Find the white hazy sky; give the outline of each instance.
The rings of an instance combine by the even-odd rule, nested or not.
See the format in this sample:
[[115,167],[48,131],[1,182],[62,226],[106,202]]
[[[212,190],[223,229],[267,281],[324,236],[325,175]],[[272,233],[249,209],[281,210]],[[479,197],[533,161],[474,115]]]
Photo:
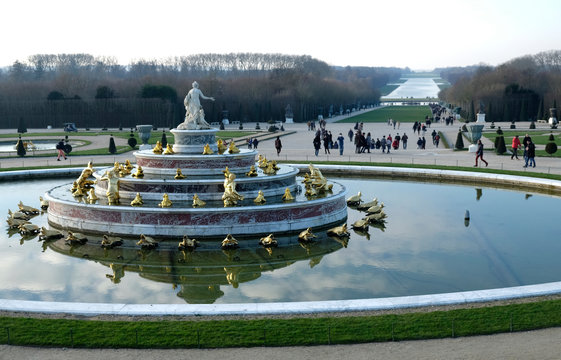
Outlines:
[[205,53],[251,52],[308,55],[333,65],[409,67],[413,69],[431,69],[435,67],[471,65],[481,63],[496,65],[516,57],[561,48],[561,0],[377,0],[320,1],[300,0],[268,1],[258,0],[151,0],[8,0],[0,3],[0,66],[5,66],[34,54],[82,53],[116,57],[122,65],[136,59],[161,59],[166,57]]

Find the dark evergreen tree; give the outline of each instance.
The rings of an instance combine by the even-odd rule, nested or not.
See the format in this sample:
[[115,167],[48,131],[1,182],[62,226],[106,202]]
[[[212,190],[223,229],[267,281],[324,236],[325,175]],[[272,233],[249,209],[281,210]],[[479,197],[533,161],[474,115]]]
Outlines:
[[18,156],[22,157],[26,155],[26,151],[25,146],[21,138],[21,135],[20,135],[16,145],[16,148]]
[[140,98],[160,98],[163,100],[170,100],[173,104],[177,99],[177,93],[175,89],[170,86],[164,85],[157,85],[145,84],[142,88],[140,92]]
[[455,144],[455,149],[460,150],[464,149],[463,135],[461,131],[461,129],[458,133],[457,138]]
[[62,100],[64,99],[64,95],[60,92],[58,91],[52,91],[48,94],[47,99],[47,100],[52,101],[58,100]]
[[504,137],[503,135],[497,137],[496,148],[496,153],[500,155],[506,153],[506,147]]
[[17,132],[21,134],[27,132],[27,128],[24,121],[22,117],[20,117],[19,120],[18,124],[18,128]]
[[526,101],[522,101],[521,108],[519,116],[519,121],[527,121],[528,119],[527,107],[527,103]]
[[549,154],[551,155],[555,153],[558,149],[558,148],[555,142],[548,142],[550,143],[546,144],[545,151]]
[[537,119],[540,120],[545,118],[544,115],[544,107],[543,98],[540,98],[540,100],[538,108],[538,112],[536,116]]
[[118,151],[117,150],[114,139],[111,135],[109,142],[109,152],[112,154],[114,154]]
[[506,101],[503,108],[503,117],[502,121],[512,121],[512,110],[510,104],[509,105]]
[[471,100],[469,113],[468,116],[468,122],[475,122],[476,120],[474,101],[472,100]]
[[545,151],[549,154],[551,155],[555,153],[558,149],[557,144],[556,146],[555,140],[553,134],[550,134],[549,138],[547,139],[550,141],[546,144]]
[[136,147],[137,143],[137,139],[136,139],[134,134],[132,130],[131,129],[130,138],[129,136],[128,142],[129,146],[133,149]]
[[160,140],[162,147],[166,147],[168,143],[167,142],[167,138],[165,132],[165,130],[162,131],[161,142]]
[[109,99],[114,97],[114,93],[112,89],[107,86],[101,86],[97,88],[96,91],[95,99]]

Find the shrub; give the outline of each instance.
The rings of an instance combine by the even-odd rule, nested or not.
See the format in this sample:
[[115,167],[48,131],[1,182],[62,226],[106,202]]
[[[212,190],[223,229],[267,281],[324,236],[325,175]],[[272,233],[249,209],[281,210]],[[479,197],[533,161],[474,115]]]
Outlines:
[[18,156],[22,157],[25,156],[26,152],[26,150],[22,140],[20,136],[16,145],[16,148]]
[[507,152],[505,143],[504,136],[499,136],[495,139],[497,139],[495,146],[496,152],[497,154],[501,155]]
[[275,132],[279,130],[275,125],[271,125],[270,127],[269,125],[268,131],[271,132]]
[[550,141],[554,141],[555,140],[553,134],[550,134],[548,140]]
[[256,130],[260,130],[260,126],[258,122],[257,121],[255,128]]
[[166,147],[168,143],[167,142],[167,138],[165,132],[165,130],[163,130],[161,139],[160,143],[161,142],[162,147]]
[[239,130],[243,130],[243,125],[240,121],[239,128]]
[[175,104],[177,98],[177,93],[175,89],[170,86],[164,85],[157,85],[145,84],[142,88],[139,94],[141,98],[159,98],[163,100],[168,100]]
[[131,131],[130,136],[128,140],[129,147],[130,146],[133,150],[136,147],[137,143],[137,141],[132,130]]
[[512,122],[510,126],[510,129],[515,129],[516,127],[515,122]]
[[536,122],[532,121],[529,127],[529,129],[536,129],[535,123]]
[[462,150],[464,148],[463,135],[461,131],[459,131],[457,137],[455,145],[455,149]]
[[99,86],[96,90],[95,100],[96,99],[109,99],[114,97],[114,93],[112,89],[107,86]]
[[112,154],[114,154],[118,151],[117,150],[114,139],[111,135],[109,142],[109,152]]
[[20,117],[19,120],[18,124],[18,128],[17,132],[20,133],[25,133],[27,132],[27,128],[24,121],[22,117]]
[[492,129],[496,128],[495,127],[494,121],[492,121],[490,127]]
[[461,128],[461,131],[466,132],[467,132],[467,129],[466,124],[463,124]]
[[220,129],[221,130],[225,130],[225,127],[223,122],[220,122],[219,130]]
[[554,154],[557,150],[557,146],[555,142],[548,142],[550,143],[546,144],[545,150],[549,155]]
[[503,135],[503,132],[500,126],[499,126],[496,132],[498,135]]
[[62,100],[64,99],[64,95],[61,92],[57,91],[52,91],[48,94],[47,99],[47,100],[51,101],[58,100]]

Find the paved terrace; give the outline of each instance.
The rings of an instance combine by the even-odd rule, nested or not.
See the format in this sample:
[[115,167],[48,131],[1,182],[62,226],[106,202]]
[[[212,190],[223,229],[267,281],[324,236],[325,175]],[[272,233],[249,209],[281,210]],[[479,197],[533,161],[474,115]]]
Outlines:
[[[328,119],[327,130],[332,132],[334,141],[341,132],[345,138],[344,154],[340,157],[338,149],[332,149],[330,154],[325,154],[322,147],[319,156],[315,157],[312,142],[315,132],[307,130],[307,125],[299,123],[284,124],[285,132],[270,133],[264,130],[255,135],[261,139],[257,150],[269,159],[276,159],[284,161],[304,161],[308,162],[325,161],[362,162],[381,162],[405,164],[415,164],[461,166],[473,167],[476,154],[465,151],[455,151],[444,146],[444,140],[453,147],[461,123],[457,122],[452,126],[447,126],[443,123],[432,124],[426,134],[427,142],[425,150],[417,149],[416,142],[418,138],[412,131],[412,123],[401,123],[400,128],[394,128],[384,123],[364,123],[364,131],[371,134],[374,139],[384,136],[407,133],[409,142],[407,150],[401,149],[384,154],[379,150],[371,150],[371,153],[356,154],[347,134],[355,125],[348,123],[336,123],[336,121],[350,116],[345,115]],[[35,157],[27,155],[22,158],[15,156],[0,159],[0,168],[40,166],[52,166],[65,164],[80,166],[92,161],[97,164],[104,163],[122,162],[126,159],[134,161],[133,152],[115,155],[82,156],[70,155],[67,161],[56,162],[56,151],[52,150],[52,157]],[[493,145],[487,138],[481,137],[486,149],[484,157],[489,163],[488,168],[525,171],[523,157],[519,155],[520,160],[512,160],[507,155],[497,156],[492,149]],[[561,159],[553,157],[536,157],[537,167],[526,170],[534,172],[561,174]],[[73,150],[83,150],[109,147],[109,135],[83,137],[92,143]],[[515,123],[521,137],[527,132],[531,134],[549,134],[551,130],[547,124],[537,124],[537,130],[528,130],[529,123]],[[438,149],[432,143],[430,134],[434,128],[444,134]],[[281,154],[277,157],[274,142],[275,137],[280,135],[283,145]],[[255,123],[244,123],[244,130],[250,131],[255,129]],[[61,130],[28,129],[28,132],[56,132]],[[239,147],[245,147],[245,137],[235,139]],[[125,139],[115,138],[116,145],[127,145]],[[68,134],[70,138],[80,139],[80,132]],[[226,130],[237,130],[238,125],[227,125]],[[13,129],[1,129],[0,133],[14,133]],[[60,136],[53,136],[53,142],[60,140]],[[263,130],[268,124],[260,123]],[[109,129],[117,133],[118,129]],[[510,145],[507,140],[507,151]],[[466,146],[468,141],[464,139]],[[506,125],[504,130],[508,130]]]

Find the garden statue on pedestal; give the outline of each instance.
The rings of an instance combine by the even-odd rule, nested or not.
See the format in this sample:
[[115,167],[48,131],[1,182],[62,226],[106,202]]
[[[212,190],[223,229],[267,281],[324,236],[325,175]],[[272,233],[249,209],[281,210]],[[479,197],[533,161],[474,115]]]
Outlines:
[[177,129],[184,130],[189,130],[210,129],[210,125],[205,121],[204,115],[204,111],[202,107],[200,102],[200,98],[214,101],[214,98],[205,96],[199,88],[199,84],[195,81],[192,85],[193,87],[186,96],[184,100],[184,105],[186,110],[185,121],[176,127]]

